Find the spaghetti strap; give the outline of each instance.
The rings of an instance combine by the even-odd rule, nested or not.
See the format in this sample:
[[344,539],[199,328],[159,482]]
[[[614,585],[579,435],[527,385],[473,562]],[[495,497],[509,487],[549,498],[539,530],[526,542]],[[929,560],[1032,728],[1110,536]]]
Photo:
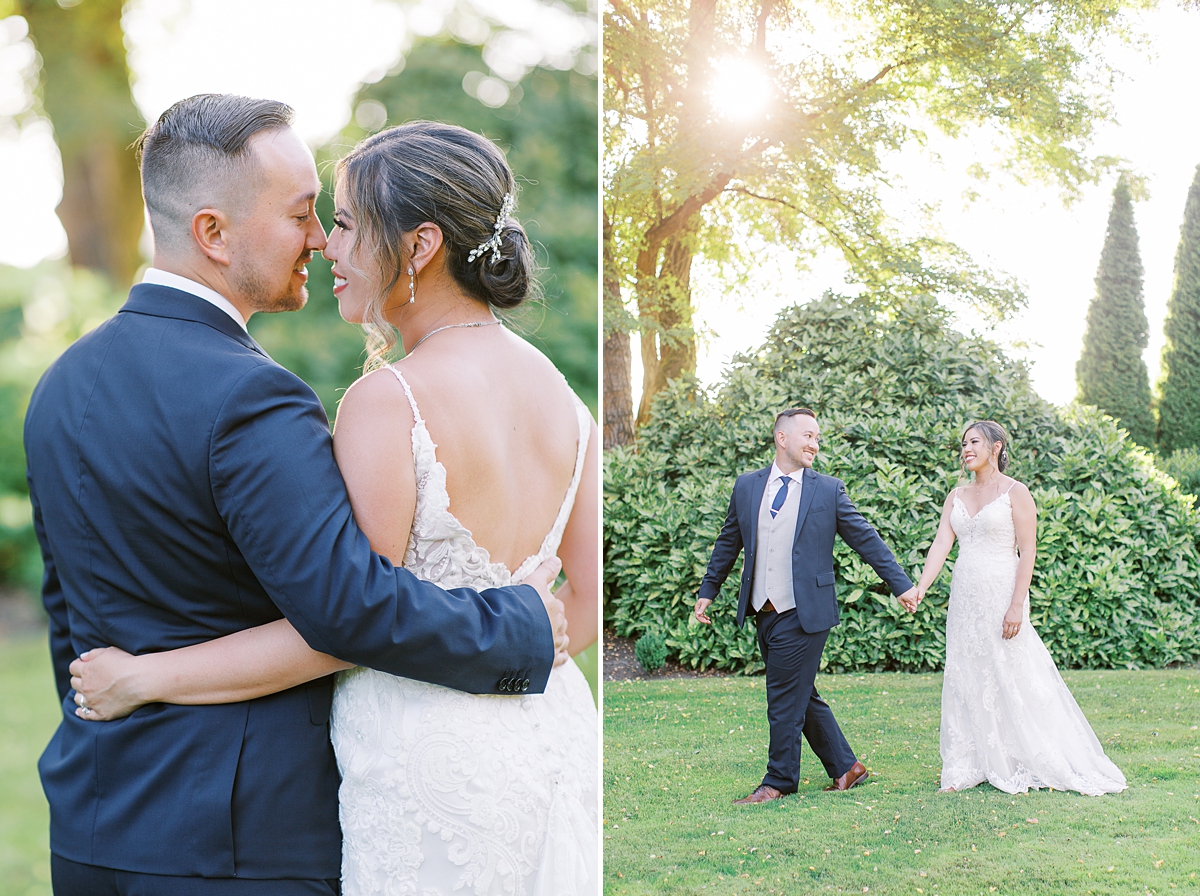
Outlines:
[[570,514],[573,508],[575,497],[580,484],[589,441],[591,426],[590,412],[582,401],[574,392],[569,391],[575,407],[578,429],[576,459],[570,483],[551,530],[547,534],[537,552],[524,560],[513,574],[513,581],[520,581],[542,562],[552,556],[557,549]]
[[400,372],[392,365],[386,365],[387,369],[391,371],[401,384],[411,408],[416,425],[424,423],[411,388]]
[[1018,481],[1012,478],[1008,487],[1003,494],[1007,494],[1010,492],[1017,482]]

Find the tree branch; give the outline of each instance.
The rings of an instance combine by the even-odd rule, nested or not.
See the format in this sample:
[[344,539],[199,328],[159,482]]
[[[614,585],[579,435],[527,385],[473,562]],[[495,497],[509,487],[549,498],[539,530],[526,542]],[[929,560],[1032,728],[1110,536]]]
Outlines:
[[765,53],[766,31],[769,18],[776,4],[777,0],[763,0],[757,19],[757,25],[754,46],[755,50],[760,54]]
[[823,230],[834,240],[844,253],[858,263],[862,262],[861,254],[840,232],[821,218],[802,208],[782,199],[759,194],[740,186],[727,189],[725,192],[735,193],[759,200],[784,206],[818,226]]
[[692,216],[722,192],[733,177],[732,173],[722,173],[717,175],[712,184],[698,194],[687,197],[672,213],[648,229],[645,235],[647,246],[656,248],[663,242],[683,229]]

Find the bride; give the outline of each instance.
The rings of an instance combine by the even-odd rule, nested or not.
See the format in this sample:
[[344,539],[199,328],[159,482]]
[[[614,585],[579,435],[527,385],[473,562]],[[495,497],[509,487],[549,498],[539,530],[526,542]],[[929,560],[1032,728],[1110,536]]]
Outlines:
[[[378,133],[355,147],[337,166],[336,218],[324,253],[332,262],[341,316],[368,328],[369,372],[350,387],[339,406],[333,444],[357,520],[376,551],[440,586],[482,588],[518,582],[548,557],[561,556],[566,581],[555,594],[565,605],[573,654],[597,638],[598,562],[598,445],[591,415],[545,356],[502,326],[493,311],[515,308],[534,290],[532,250],[514,212],[517,186],[501,151],[487,139],[455,126],[417,121]],[[343,844],[342,893],[583,894],[598,888],[598,789],[597,714],[586,679],[571,661],[554,669],[544,695],[520,696],[529,683],[519,668],[500,684],[514,696],[476,696],[355,667],[309,649],[284,619],[248,638],[235,635],[171,652],[135,657],[114,648],[92,651],[72,663],[73,686],[86,697],[90,719],[117,718],[148,702],[217,703],[254,699],[339,670],[330,731],[342,780],[339,798]],[[381,359],[396,342],[395,330],[407,351],[403,360],[388,366]]]
[[970,485],[957,487],[946,498],[940,524],[917,587],[916,607],[937,577],[957,536],[960,546],[952,577],[946,634],[946,652],[941,719],[942,791],[956,791],[987,781],[1007,793],[1027,792],[1029,788],[1049,788],[1097,795],[1125,790],[1125,777],[1109,759],[1058,672],[1052,658],[1030,622],[1028,597],[1036,549],[1036,508],[1027,486],[1003,474],[1008,464],[1008,435],[997,422],[984,421],[971,424],[962,435],[962,465],[974,476]]

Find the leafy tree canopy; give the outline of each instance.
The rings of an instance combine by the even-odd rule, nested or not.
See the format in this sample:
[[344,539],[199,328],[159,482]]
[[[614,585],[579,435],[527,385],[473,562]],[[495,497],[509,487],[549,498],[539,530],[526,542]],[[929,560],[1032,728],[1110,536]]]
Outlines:
[[[644,357],[648,395],[666,385],[655,364],[671,367],[670,351],[694,354],[686,266],[673,262],[681,251],[721,262],[739,256],[734,232],[757,234],[804,257],[828,246],[841,252],[853,276],[880,295],[960,297],[1007,315],[1023,303],[1023,294],[1012,280],[989,273],[930,227],[915,231],[886,208],[895,155],[906,146],[923,144],[932,130],[1000,144],[1006,167],[1018,178],[1044,177],[1071,196],[1115,161],[1087,151],[1096,124],[1110,113],[1105,97],[1112,75],[1097,50],[1100,40],[1125,27],[1121,0],[914,2],[903,0],[767,0],[733,3],[710,0],[611,0],[605,31],[605,218],[611,225],[615,291],[606,290],[606,326],[634,329],[663,346],[659,357]],[[637,319],[624,312],[622,295],[636,301]],[[686,357],[674,365],[685,372],[695,367]]]

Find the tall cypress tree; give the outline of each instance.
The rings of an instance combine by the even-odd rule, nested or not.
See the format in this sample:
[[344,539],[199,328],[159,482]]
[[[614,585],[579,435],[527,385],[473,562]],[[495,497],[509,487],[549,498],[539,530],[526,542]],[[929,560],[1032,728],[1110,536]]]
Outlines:
[[1200,446],[1200,165],[1198,167],[1186,200],[1180,240],[1175,261],[1174,282],[1164,326],[1166,341],[1162,354],[1159,388],[1159,447],[1165,453],[1183,448]]
[[1148,324],[1144,308],[1142,282],[1143,274],[1129,188],[1123,177],[1114,190],[1106,237],[1096,277],[1096,294],[1089,307],[1083,349],[1076,370],[1080,401],[1096,406],[1119,421],[1136,443],[1145,446],[1154,446],[1155,430],[1147,368],[1141,354],[1148,343]]

